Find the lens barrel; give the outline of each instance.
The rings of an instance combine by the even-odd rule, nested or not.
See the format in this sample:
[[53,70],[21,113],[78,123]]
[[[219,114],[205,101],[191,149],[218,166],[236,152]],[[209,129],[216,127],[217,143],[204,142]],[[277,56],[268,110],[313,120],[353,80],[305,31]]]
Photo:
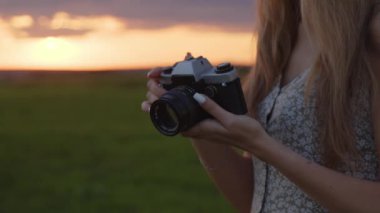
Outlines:
[[198,103],[192,98],[195,93],[195,89],[188,86],[182,86],[173,89],[167,92],[151,105],[150,111],[150,115],[152,122],[158,131],[163,134],[167,136],[173,136],[192,127],[197,123],[202,120],[206,117],[206,113],[202,110]]

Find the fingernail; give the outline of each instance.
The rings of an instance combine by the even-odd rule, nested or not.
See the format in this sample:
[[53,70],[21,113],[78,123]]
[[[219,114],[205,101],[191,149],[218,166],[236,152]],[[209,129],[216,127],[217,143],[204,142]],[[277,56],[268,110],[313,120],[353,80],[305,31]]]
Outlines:
[[200,104],[202,104],[206,102],[206,97],[204,95],[197,93],[196,92],[193,96],[194,99]]
[[144,108],[143,111],[147,113],[150,113],[150,107],[146,108]]

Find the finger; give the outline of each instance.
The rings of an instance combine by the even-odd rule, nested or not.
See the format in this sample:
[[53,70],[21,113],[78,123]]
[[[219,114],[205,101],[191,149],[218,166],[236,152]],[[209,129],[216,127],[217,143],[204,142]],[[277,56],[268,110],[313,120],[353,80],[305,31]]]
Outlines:
[[142,111],[147,112],[151,111],[150,110],[150,106],[151,106],[147,101],[143,101],[145,102],[142,102],[141,107]]
[[148,72],[147,77],[152,79],[156,79],[160,77],[161,73],[166,69],[170,67],[156,67],[158,68],[153,68],[152,70]]
[[154,102],[159,99],[158,98],[158,97],[152,93],[150,92],[149,91],[146,95],[147,101],[148,99],[148,103],[152,104]]
[[227,111],[221,107],[212,100],[206,96],[198,93],[195,93],[193,97],[200,105],[204,110],[210,114],[217,120],[225,127],[228,128],[233,120],[234,120],[234,114],[231,113]]
[[158,97],[162,96],[163,94],[167,92],[164,88],[160,87],[158,83],[154,80],[153,81],[152,79],[148,81],[147,86],[148,90],[152,93]]
[[162,72],[164,68],[162,67],[158,67],[154,68],[147,73],[147,77],[150,78],[159,78],[161,73]]

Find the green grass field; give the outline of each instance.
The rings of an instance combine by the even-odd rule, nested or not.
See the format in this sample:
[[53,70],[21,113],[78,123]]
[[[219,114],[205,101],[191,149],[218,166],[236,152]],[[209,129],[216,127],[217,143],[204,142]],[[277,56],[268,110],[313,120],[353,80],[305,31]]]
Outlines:
[[201,167],[190,143],[181,137],[169,138],[162,136],[152,127],[148,115],[140,111],[140,104],[145,96],[145,81],[144,74],[102,73],[82,74],[29,75],[15,80],[0,80],[0,213],[27,212],[68,212],[72,213],[79,212],[233,212],[231,208],[219,194]]

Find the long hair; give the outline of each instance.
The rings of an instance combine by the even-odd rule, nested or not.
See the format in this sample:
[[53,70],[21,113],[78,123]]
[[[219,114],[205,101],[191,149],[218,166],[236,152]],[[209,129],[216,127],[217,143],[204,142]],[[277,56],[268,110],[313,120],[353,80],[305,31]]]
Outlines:
[[335,167],[341,163],[349,163],[358,157],[358,151],[355,145],[356,140],[353,131],[353,114],[350,106],[355,88],[366,86],[375,92],[376,83],[373,79],[374,74],[370,68],[367,57],[367,49],[369,22],[371,18],[375,0],[349,0],[345,1],[337,0],[259,0],[258,5],[258,21],[257,31],[258,37],[256,66],[251,72],[248,81],[245,86],[245,92],[249,109],[252,116],[256,116],[258,104],[268,94],[278,78],[285,70],[296,42],[297,38],[298,27],[302,16],[302,24],[306,26],[307,33],[316,48],[317,56],[312,67],[312,72],[307,82],[305,95],[307,99],[309,89],[314,87],[316,92],[317,116],[319,120],[319,138],[324,164],[330,167]]

